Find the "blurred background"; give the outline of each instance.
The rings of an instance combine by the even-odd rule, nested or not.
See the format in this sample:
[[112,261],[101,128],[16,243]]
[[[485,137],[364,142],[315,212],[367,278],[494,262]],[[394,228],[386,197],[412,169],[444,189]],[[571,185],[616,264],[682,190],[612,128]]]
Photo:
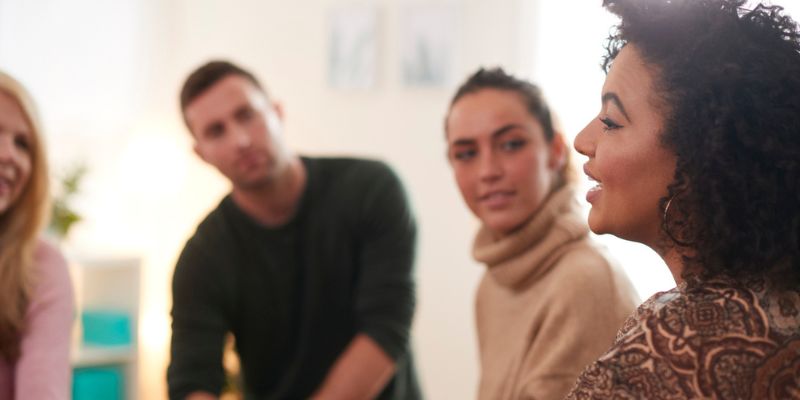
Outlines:
[[[92,287],[105,287],[106,296],[127,297],[119,303],[131,311],[133,354],[116,361],[128,364],[128,392],[140,399],[166,399],[165,373],[169,352],[171,274],[178,254],[198,223],[229,189],[225,180],[193,155],[191,137],[180,120],[177,93],[187,73],[211,58],[227,58],[253,71],[285,108],[287,142],[302,154],[363,156],[383,159],[394,167],[406,184],[421,228],[417,263],[418,307],[413,329],[415,349],[424,390],[430,399],[474,399],[479,374],[473,316],[474,291],[484,267],[470,259],[471,242],[478,225],[461,200],[445,156],[443,118],[456,85],[479,66],[498,66],[539,83],[559,116],[570,141],[599,110],[599,95],[604,76],[600,68],[604,40],[614,19],[601,8],[600,1],[486,0],[433,1],[413,0],[225,0],[0,0],[0,67],[21,80],[32,91],[44,119],[55,187],[81,165],[86,170],[68,207],[82,218],[62,241],[62,246],[83,272],[76,273],[81,301],[102,298]],[[664,264],[647,248],[605,236],[601,239],[621,262],[643,299],[675,285]],[[99,273],[121,265],[130,270],[118,275]],[[790,12],[799,8],[795,0],[783,0]],[[76,366],[92,365],[90,361],[76,359]],[[574,153],[578,168],[586,159]]]

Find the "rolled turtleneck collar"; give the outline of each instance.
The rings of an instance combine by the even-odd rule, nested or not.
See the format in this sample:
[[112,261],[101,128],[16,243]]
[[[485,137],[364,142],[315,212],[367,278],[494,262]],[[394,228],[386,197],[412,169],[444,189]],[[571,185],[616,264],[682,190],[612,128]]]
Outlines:
[[585,237],[588,233],[588,227],[584,217],[580,211],[580,206],[574,196],[574,189],[568,185],[553,192],[530,220],[514,231],[501,237],[497,236],[484,225],[479,230],[474,241],[472,255],[478,261],[486,264],[491,277],[504,286],[513,287],[532,279],[537,279],[549,270],[561,254],[565,245],[578,239]]

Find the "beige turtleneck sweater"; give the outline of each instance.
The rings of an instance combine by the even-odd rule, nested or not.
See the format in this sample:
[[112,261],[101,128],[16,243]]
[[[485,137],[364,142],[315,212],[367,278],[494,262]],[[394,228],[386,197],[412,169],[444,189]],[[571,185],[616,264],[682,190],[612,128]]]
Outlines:
[[608,350],[617,331],[640,301],[627,277],[588,235],[588,228],[571,188],[565,187],[553,193],[529,222],[509,235],[497,239],[484,226],[478,231],[473,248],[473,257],[488,266],[478,289],[476,304],[476,313],[481,364],[481,377],[478,397],[483,400],[524,399],[561,399],[570,391],[582,369]]

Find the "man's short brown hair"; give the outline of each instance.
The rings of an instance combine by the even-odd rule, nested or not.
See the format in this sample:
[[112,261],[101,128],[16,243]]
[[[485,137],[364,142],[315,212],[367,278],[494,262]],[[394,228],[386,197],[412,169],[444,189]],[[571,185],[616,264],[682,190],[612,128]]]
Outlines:
[[262,86],[253,74],[234,64],[228,61],[222,60],[213,60],[201,66],[192,72],[185,81],[180,93],[180,105],[182,113],[189,104],[216,83],[228,76],[233,75],[238,75],[244,77],[261,90],[264,91]]

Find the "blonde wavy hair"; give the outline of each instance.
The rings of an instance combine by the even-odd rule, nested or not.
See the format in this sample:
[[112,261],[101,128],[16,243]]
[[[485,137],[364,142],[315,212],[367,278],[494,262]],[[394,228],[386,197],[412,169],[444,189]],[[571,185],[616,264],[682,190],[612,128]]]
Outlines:
[[0,217],[0,355],[7,360],[16,360],[20,354],[20,342],[25,329],[24,319],[30,297],[33,280],[32,273],[33,260],[39,234],[48,216],[49,206],[49,185],[48,170],[39,117],[30,94],[18,81],[0,70],[0,94],[10,97],[19,105],[30,128],[30,143],[31,171],[28,182],[20,195]]

